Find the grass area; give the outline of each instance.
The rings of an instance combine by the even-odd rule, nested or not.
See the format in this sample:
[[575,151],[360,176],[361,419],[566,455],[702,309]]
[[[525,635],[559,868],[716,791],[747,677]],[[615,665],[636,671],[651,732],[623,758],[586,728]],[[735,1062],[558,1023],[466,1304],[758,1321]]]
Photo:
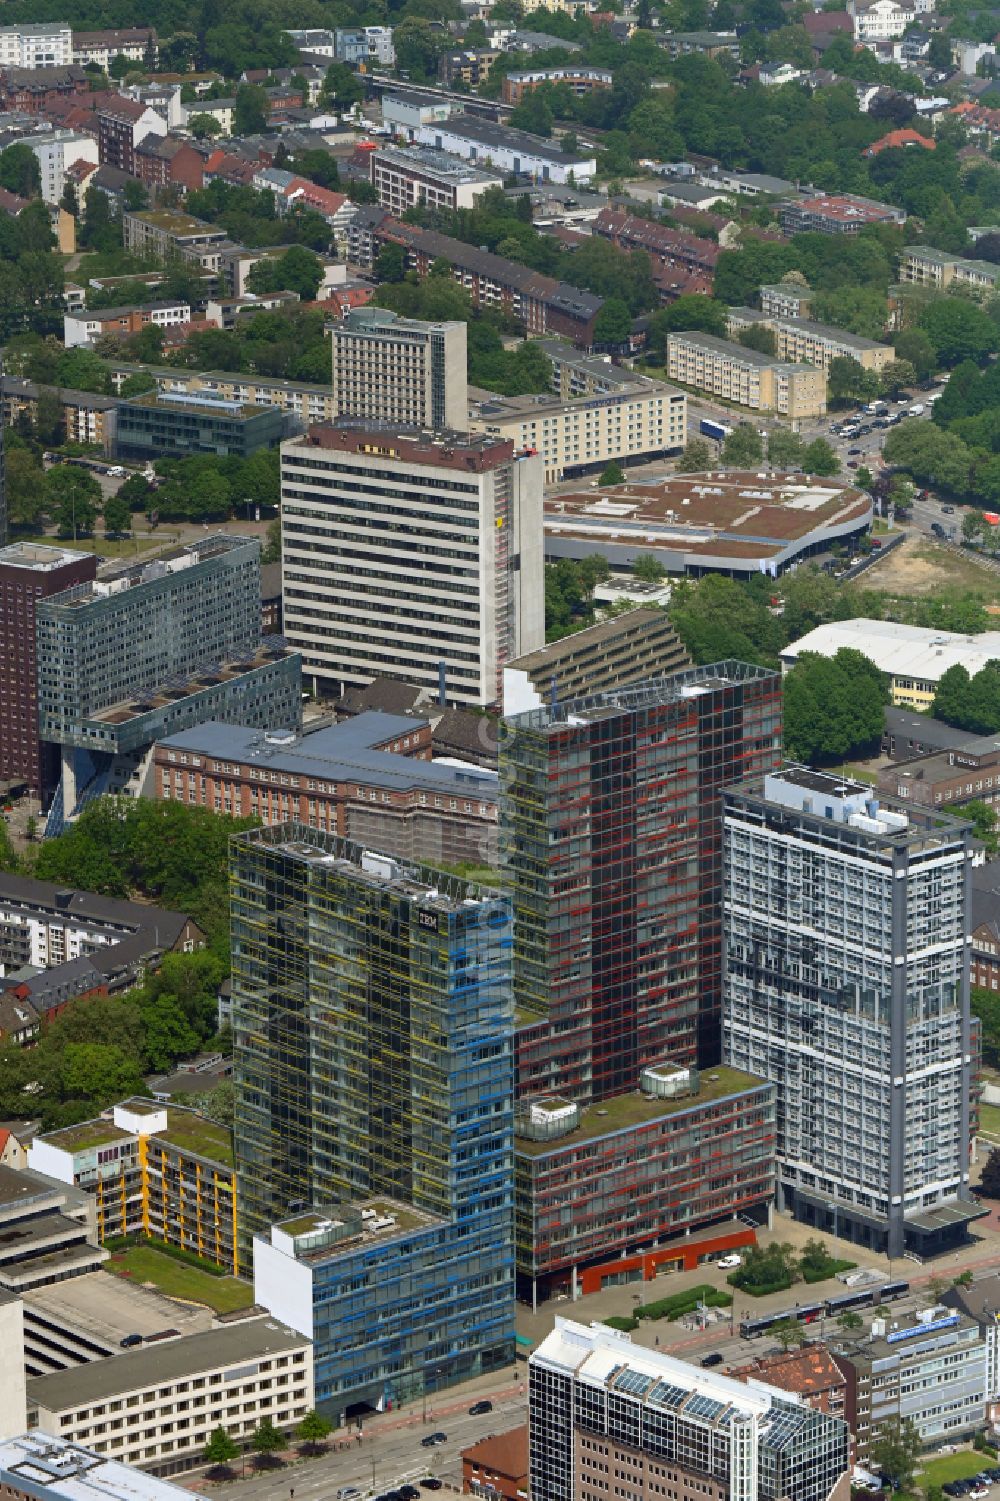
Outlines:
[[836,774],[872,784],[877,783],[878,771],[863,767],[850,763],[846,763],[832,769]]
[[129,1134],[115,1126],[112,1122],[104,1120],[93,1120],[68,1127],[50,1134],[46,1139],[51,1144],[68,1152],[76,1152],[129,1139]]
[[140,1284],[148,1283],[167,1296],[207,1305],[219,1313],[233,1312],[249,1307],[254,1301],[252,1284],[233,1277],[217,1277],[175,1260],[150,1246],[140,1245],[113,1254],[105,1264],[106,1271]]
[[1000,1106],[985,1104],[981,1104],[979,1108],[980,1124],[983,1131],[1000,1139]]
[[918,1483],[924,1491],[931,1485],[942,1485],[958,1479],[969,1478],[977,1474],[986,1466],[992,1466],[994,1462],[989,1456],[973,1451],[965,1450],[949,1455],[943,1455],[927,1461],[916,1478]]
[[1000,593],[997,577],[974,554],[964,549],[959,555],[929,540],[918,545],[914,550],[914,556],[922,562],[947,569],[947,584],[950,589],[961,594],[968,592],[981,597],[984,602],[994,602]]
[[232,1134],[226,1127],[193,1113],[171,1108],[168,1112],[168,1129],[160,1134],[163,1138],[185,1151],[208,1158],[230,1168],[234,1165]]
[[154,537],[131,537],[127,539],[109,541],[102,535],[80,538],[76,540],[59,538],[52,534],[41,534],[30,536],[16,536],[14,540],[90,553],[107,558],[133,557],[145,552],[171,545],[175,540],[172,534],[161,533]]

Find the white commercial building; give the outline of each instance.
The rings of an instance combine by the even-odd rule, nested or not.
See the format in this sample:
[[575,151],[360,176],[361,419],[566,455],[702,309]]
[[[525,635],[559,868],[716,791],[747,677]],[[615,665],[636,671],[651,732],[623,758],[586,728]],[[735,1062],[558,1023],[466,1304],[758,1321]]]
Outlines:
[[104,1459],[92,1449],[74,1444],[63,1438],[31,1431],[0,1444],[0,1493],[10,1501],[122,1501],[189,1501],[190,1492],[113,1460]]
[[27,1390],[29,1407],[37,1414],[37,1430],[76,1443],[84,1443],[102,1456],[166,1474],[186,1469],[199,1460],[213,1431],[221,1426],[236,1440],[247,1437],[267,1418],[279,1429],[293,1428],[314,1405],[312,1342],[270,1319],[252,1319],[185,1336],[29,1380]]
[[403,318],[389,310],[367,307],[351,311],[342,323],[331,326],[333,407],[337,416],[361,417],[412,428],[464,430],[467,425],[467,324],[460,321],[435,323]]
[[416,140],[479,165],[491,165],[509,173],[528,176],[536,180],[564,184],[571,181],[578,185],[589,183],[596,173],[596,156],[565,152],[557,145],[530,133],[470,115],[452,115],[446,120],[419,126],[414,134]]
[[400,677],[435,692],[443,675],[448,701],[467,706],[499,703],[503,664],[543,644],[542,459],[514,453],[514,444],[468,433],[400,431],[396,427],[342,420],[335,426],[317,426],[281,445],[284,635],[303,655],[303,672],[316,685],[366,684],[382,674]]
[[381,205],[398,218],[417,205],[450,210],[473,207],[477,198],[490,187],[503,187],[503,173],[484,171],[464,163],[447,153],[428,147],[411,146],[407,148],[387,147],[370,154],[371,181]]
[[73,59],[72,29],[67,23],[47,23],[0,27],[0,66],[11,66],[31,69],[72,65]]
[[784,649],[780,656],[786,669],[794,664],[802,654],[809,652],[832,658],[840,648],[851,648],[864,654],[889,680],[893,703],[929,710],[941,677],[951,667],[961,665],[973,676],[989,661],[1000,659],[1000,631],[969,635],[867,618],[856,618],[821,625]]
[[10,140],[8,144],[23,144],[31,150],[39,163],[41,196],[47,204],[58,204],[64,192],[67,170],[80,160],[96,167],[99,163],[97,135],[73,130],[56,128],[45,132],[22,137],[19,141]]
[[[15,1294],[0,1290],[0,1349],[4,1357],[0,1364],[0,1440],[8,1439],[24,1431],[27,1425],[24,1344],[24,1308],[22,1299]],[[0,1488],[3,1484],[2,1461],[0,1457]]]
[[64,314],[64,345],[68,348],[91,344],[105,335],[116,335],[123,338],[130,336],[150,324],[160,328],[178,327],[190,322],[192,313],[190,304],[177,301],[164,301],[143,307],[122,307],[86,310]]

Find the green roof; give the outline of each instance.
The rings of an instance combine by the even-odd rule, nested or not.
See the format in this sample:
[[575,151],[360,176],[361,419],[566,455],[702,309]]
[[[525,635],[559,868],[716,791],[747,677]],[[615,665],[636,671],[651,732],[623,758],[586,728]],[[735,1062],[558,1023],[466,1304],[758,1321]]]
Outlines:
[[73,1153],[132,1138],[132,1134],[122,1130],[109,1120],[91,1120],[50,1133],[41,1138],[44,1142],[60,1149]]
[[562,1136],[539,1141],[518,1136],[515,1141],[515,1154],[530,1157],[563,1151],[578,1143],[651,1122],[663,1117],[700,1109],[715,1100],[765,1087],[767,1082],[756,1076],[723,1066],[700,1072],[698,1092],[674,1098],[651,1098],[636,1091],[611,1098],[583,1109],[579,1125]]
[[168,1110],[168,1126],[166,1131],[157,1133],[157,1138],[167,1142],[183,1151],[207,1158],[231,1169],[234,1164],[232,1133],[229,1129],[200,1115],[170,1106]]

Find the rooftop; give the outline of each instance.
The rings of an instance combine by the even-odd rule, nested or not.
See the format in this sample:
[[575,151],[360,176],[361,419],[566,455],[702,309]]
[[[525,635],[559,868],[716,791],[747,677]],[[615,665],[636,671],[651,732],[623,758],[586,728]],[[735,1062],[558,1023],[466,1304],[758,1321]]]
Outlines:
[[0,1442],[0,1484],[15,1491],[54,1501],[184,1501],[190,1492],[118,1461],[106,1459],[83,1447],[36,1431]]
[[78,563],[88,555],[78,551],[25,542],[16,542],[0,549],[0,567],[18,567],[40,573],[50,572],[68,565]]
[[173,1330],[183,1335],[211,1328],[211,1316],[207,1308],[193,1304],[182,1304],[138,1283],[110,1275],[104,1270],[96,1270],[33,1289],[26,1295],[29,1311],[50,1319],[62,1326],[77,1330],[109,1347],[109,1353],[119,1353],[121,1339],[132,1332],[147,1337]]
[[729,1373],[733,1378],[743,1380],[762,1380],[775,1387],[807,1397],[845,1385],[845,1377],[824,1345],[818,1343],[807,1345],[798,1350],[791,1350],[776,1354],[758,1356],[747,1365],[731,1368]]
[[457,186],[474,183],[503,182],[503,174],[495,170],[486,170],[464,162],[450,154],[429,146],[414,145],[408,147],[388,146],[380,147],[372,155],[373,159],[391,162],[398,165],[429,173],[440,179],[445,179]]
[[669,623],[663,611],[657,608],[645,608],[639,607],[607,620],[602,621],[506,663],[506,669],[519,669],[530,674],[558,669],[560,663],[589,652],[595,646],[627,639],[637,632],[643,633],[654,627],[669,627]]
[[634,479],[616,487],[550,495],[544,501],[546,545],[565,539],[585,540],[597,548],[611,544],[673,552],[695,563],[710,557],[778,559],[795,544],[825,529],[865,525],[872,515],[871,498],[838,480],[812,480],[803,474],[725,470],[646,481]]
[[[795,317],[785,317],[746,307],[730,307],[729,316],[750,323],[778,322],[781,326],[865,352],[876,349],[887,350],[887,345],[810,319]],[[800,289],[808,297],[812,295],[807,289]]]
[[477,766],[463,767],[422,759],[383,748],[388,741],[406,738],[428,725],[426,720],[367,711],[333,726],[297,734],[286,730],[266,732],[213,720],[158,742],[166,753],[177,750],[221,757],[253,768],[259,766],[304,777],[345,783],[353,779],[400,791],[422,788],[472,797],[494,804],[497,799],[497,774]]
[[806,651],[831,656],[843,646],[859,650],[881,670],[894,677],[904,677],[934,684],[951,666],[962,665],[973,675],[989,661],[1000,658],[1000,632],[985,632],[974,636],[862,617],[820,625],[781,652],[783,661],[790,662]]
[[528,1425],[524,1424],[501,1434],[493,1434],[462,1451],[463,1460],[484,1471],[524,1481],[528,1473]]
[[161,230],[177,236],[208,235],[221,239],[225,239],[225,232],[216,226],[186,214],[169,210],[140,210],[127,212],[127,216]]
[[774,356],[749,348],[736,342],[719,338],[713,335],[694,331],[669,332],[668,341],[691,345],[724,357],[737,364],[749,365],[759,369],[778,369],[782,370],[813,369],[811,366],[782,361]]
[[189,1335],[185,1340],[164,1342],[153,1347],[123,1351],[112,1359],[94,1361],[85,1365],[28,1380],[28,1405],[57,1412],[205,1371],[212,1371],[297,1349],[307,1349],[310,1342],[303,1336],[269,1319],[252,1319]]
[[515,1146],[516,1155],[534,1158],[572,1150],[582,1142],[651,1123],[662,1118],[704,1108],[706,1104],[740,1094],[769,1087],[764,1079],[724,1066],[719,1066],[700,1073],[697,1091],[687,1095],[667,1098],[646,1096],[638,1091],[612,1098],[581,1110],[579,1124],[564,1135],[548,1140],[517,1136]]

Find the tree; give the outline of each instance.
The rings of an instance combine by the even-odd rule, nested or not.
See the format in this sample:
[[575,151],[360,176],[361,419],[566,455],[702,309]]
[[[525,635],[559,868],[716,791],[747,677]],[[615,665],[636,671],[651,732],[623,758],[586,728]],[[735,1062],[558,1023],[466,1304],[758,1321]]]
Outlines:
[[726,1279],[735,1287],[752,1293],[756,1292],[777,1290],[791,1286],[798,1278],[798,1268],[793,1248],[790,1244],[773,1241],[766,1246],[754,1245],[741,1250],[743,1259],[741,1267]]
[[840,463],[838,455],[828,441],[818,437],[803,448],[801,460],[802,468],[806,473],[821,476],[831,476],[839,473]]
[[35,154],[27,145],[19,143],[6,148],[0,154],[0,186],[18,196],[27,199],[41,192],[41,182],[39,161]]
[[901,390],[916,383],[918,377],[914,365],[907,360],[897,358],[884,366],[881,372],[881,379],[883,392],[890,395],[898,395]]
[[131,521],[131,513],[127,500],[122,500],[119,496],[115,495],[107,498],[104,503],[103,510],[103,523],[106,536],[126,534],[130,529]]
[[267,94],[262,87],[254,85],[242,85],[236,90],[233,112],[233,130],[236,135],[249,135],[263,132],[267,127]]
[[763,460],[763,444],[757,430],[747,423],[740,423],[728,434],[723,443],[721,454],[722,463],[727,467],[738,468],[754,467]]
[[775,355],[777,345],[775,331],[762,324],[752,324],[740,331],[738,337],[739,343],[746,348],[770,355]]
[[927,379],[936,368],[936,357],[934,348],[925,331],[921,328],[902,329],[894,338],[894,347],[897,358],[910,364],[914,369],[917,379]]
[[856,1310],[848,1309],[839,1316],[838,1323],[841,1328],[846,1332],[856,1332],[864,1327],[864,1322],[861,1316]]
[[254,264],[247,277],[247,288],[256,292],[266,292],[284,289],[296,292],[303,301],[315,300],[324,275],[322,263],[312,251],[301,245],[293,245],[280,256],[265,256]]
[[238,1447],[232,1439],[225,1428],[220,1426],[213,1431],[203,1451],[203,1456],[206,1462],[224,1469],[240,1452]]
[[785,428],[777,428],[769,434],[767,442],[767,453],[768,461],[773,467],[792,470],[800,469],[802,465],[803,442],[799,434]]
[[990,1154],[983,1168],[980,1185],[982,1193],[991,1199],[1000,1199],[1000,1149],[993,1149]]
[[794,1347],[801,1347],[807,1340],[807,1332],[797,1319],[791,1317],[778,1323],[773,1328],[773,1334],[785,1352]]
[[905,469],[919,482],[941,488],[959,496],[964,496],[969,489],[972,452],[957,434],[944,430],[935,422],[914,419],[905,421],[887,434],[883,452],[887,462]]
[[10,446],[10,440],[8,436],[6,458],[6,496],[10,525],[34,530],[38,528],[46,509],[47,497],[43,473],[35,457],[27,448]]
[[333,106],[342,110],[348,110],[364,98],[364,85],[352,68],[342,62],[334,62],[327,69],[318,101],[325,107]]
[[920,314],[920,326],[927,336],[939,362],[946,366],[953,366],[964,360],[982,361],[997,348],[1000,336],[995,324],[983,310],[963,298],[944,296],[931,300]]
[[320,1452],[322,1441],[327,1438],[332,1430],[331,1422],[314,1409],[304,1415],[296,1430],[297,1437],[302,1441],[305,1451],[310,1454],[316,1454]]
[[922,1447],[920,1434],[912,1420],[908,1418],[904,1420],[894,1417],[879,1424],[869,1450],[870,1456],[876,1468],[896,1482],[901,1490],[908,1491],[911,1487]]
[[203,140],[207,138],[213,138],[221,133],[222,127],[220,122],[213,115],[206,113],[200,113],[188,118],[188,128],[197,140]]
[[890,698],[885,678],[860,651],[842,648],[831,658],[804,652],[785,678],[785,750],[790,759],[807,763],[840,761],[877,743],[881,739],[885,705]]
[[827,374],[829,395],[831,400],[848,402],[869,399],[878,392],[878,378],[874,372],[867,371],[857,360],[848,356],[837,356],[831,360]]
[[688,440],[675,466],[678,473],[695,473],[709,470],[712,466],[712,452],[709,445],[705,440],[698,438],[693,438]]
[[656,584],[661,582],[666,575],[666,571],[658,559],[653,554],[640,554],[635,559],[632,566],[633,575],[638,581]]
[[625,480],[625,474],[621,467],[616,461],[612,460],[605,467],[601,473],[599,481],[601,486],[614,486],[622,484]]
[[631,330],[632,318],[627,304],[620,297],[611,297],[606,300],[598,313],[594,323],[593,340],[596,345],[622,345],[627,343]]
[[401,246],[394,244],[387,244],[382,247],[376,260],[375,271],[377,280],[381,283],[402,283],[406,274],[406,261],[404,252]]
[[45,477],[45,490],[48,501],[55,514],[59,537],[74,538],[92,532],[97,510],[101,500],[100,486],[94,476],[77,466],[61,465],[50,470]]
[[255,1455],[261,1462],[266,1463],[284,1446],[285,1440],[283,1436],[274,1425],[270,1418],[266,1417],[261,1419],[252,1436],[251,1442]]
[[967,510],[963,516],[961,528],[963,540],[967,543],[981,543],[987,530],[988,526],[982,513],[977,510]]

